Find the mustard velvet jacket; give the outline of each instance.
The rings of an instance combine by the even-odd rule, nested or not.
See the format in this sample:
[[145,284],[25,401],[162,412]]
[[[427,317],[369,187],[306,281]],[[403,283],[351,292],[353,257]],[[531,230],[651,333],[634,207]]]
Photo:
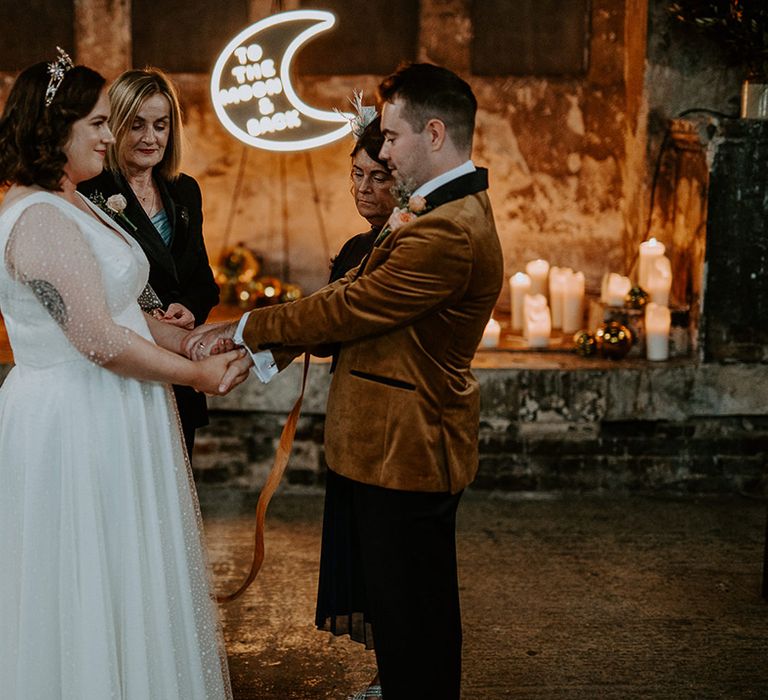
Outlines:
[[502,254],[487,194],[487,172],[478,170],[486,184],[478,191],[441,204],[384,238],[367,259],[341,279],[296,302],[252,311],[244,330],[244,340],[251,349],[276,349],[336,342],[342,343],[329,394],[325,430],[326,461],[334,471],[353,480],[393,489],[428,492],[459,492],[474,479],[478,466],[479,386],[469,367],[503,284]]

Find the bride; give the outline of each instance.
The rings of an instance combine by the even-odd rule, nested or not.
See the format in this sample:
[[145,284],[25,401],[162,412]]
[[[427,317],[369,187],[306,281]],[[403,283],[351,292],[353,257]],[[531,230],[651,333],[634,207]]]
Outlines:
[[147,282],[148,263],[141,249],[110,215],[77,193],[76,184],[102,171],[106,147],[114,140],[107,125],[109,106],[102,76],[84,66],[75,67],[62,50],[56,62],[35,64],[21,73],[10,92],[0,123],[0,184],[11,184],[0,207],[0,301],[16,363],[0,390],[0,692],[5,700],[106,700],[210,700],[231,697],[227,668],[203,549],[198,508],[168,384],[185,384],[210,394],[246,378],[250,360],[237,350],[194,363],[178,354],[186,332],[143,314],[135,301]]

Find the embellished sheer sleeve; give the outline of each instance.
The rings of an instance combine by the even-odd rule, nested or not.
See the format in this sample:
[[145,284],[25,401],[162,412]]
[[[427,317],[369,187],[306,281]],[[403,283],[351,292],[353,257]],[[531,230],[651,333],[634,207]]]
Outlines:
[[77,350],[94,363],[102,365],[112,360],[125,350],[131,341],[132,332],[114,322],[109,312],[100,267],[92,250],[75,223],[53,205],[42,203],[30,206],[19,218],[14,226],[5,249],[5,265],[11,277],[27,286]]

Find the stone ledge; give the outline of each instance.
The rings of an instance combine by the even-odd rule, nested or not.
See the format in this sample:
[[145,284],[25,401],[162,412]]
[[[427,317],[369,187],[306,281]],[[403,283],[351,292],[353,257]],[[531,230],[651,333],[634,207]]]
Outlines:
[[[481,416],[479,430],[479,473],[472,488],[521,492],[597,492],[719,494],[740,492],[762,497],[768,488],[768,366],[742,364],[720,365],[678,360],[658,364],[634,359],[611,362],[555,353],[514,353],[492,351],[479,353],[473,366],[481,387]],[[197,481],[247,491],[259,491],[272,462],[282,425],[299,392],[302,365],[298,361],[265,386],[253,378],[226,397],[210,398],[211,424],[198,432],[194,460]],[[330,382],[327,361],[312,362],[309,385],[283,489],[318,488],[324,481],[326,465],[323,443],[326,396]],[[0,379],[10,367],[0,364]]]
[[[685,358],[662,363],[628,359],[619,361],[585,358],[562,353],[514,353],[499,351],[483,351],[476,356],[473,369],[481,387],[481,415],[483,419],[502,419],[526,422],[583,424],[604,421],[639,420],[680,420],[700,416],[763,415],[768,413],[768,366],[761,364],[701,364]],[[265,385],[252,378],[227,396],[209,398],[209,405],[213,410],[288,413],[299,394],[302,364],[297,361]],[[327,360],[313,358],[302,412],[324,415],[330,377]]]

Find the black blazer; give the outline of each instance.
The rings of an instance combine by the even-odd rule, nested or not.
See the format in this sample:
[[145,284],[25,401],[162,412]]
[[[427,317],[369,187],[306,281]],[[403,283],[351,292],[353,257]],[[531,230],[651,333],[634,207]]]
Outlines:
[[[204,323],[212,308],[219,302],[219,290],[210,267],[202,233],[202,199],[199,184],[192,178],[182,173],[175,182],[155,177],[172,231],[171,246],[166,246],[145,212],[130,186],[122,175],[105,170],[99,176],[79,184],[78,189],[87,197],[98,191],[105,199],[115,194],[122,194],[126,199],[127,205],[124,213],[137,229],[127,231],[139,242],[147,257],[150,265],[149,282],[166,309],[170,303],[181,303],[193,313],[196,325]],[[187,387],[174,387],[184,430],[208,424],[205,396]]]
[[219,302],[219,290],[210,267],[202,233],[202,200],[200,188],[194,179],[183,174],[174,182],[155,177],[172,230],[171,246],[166,246],[123,176],[106,170],[101,175],[79,184],[78,189],[87,196],[99,191],[105,199],[114,194],[123,194],[127,202],[125,216],[137,227],[135,231],[129,231],[140,244],[150,263],[149,283],[160,298],[165,308],[172,302],[182,303],[194,314],[196,325],[204,323],[211,309]]
[[344,276],[347,272],[361,263],[368,253],[372,250],[374,242],[381,229],[373,227],[370,231],[358,234],[347,240],[336,256],[331,260],[331,270],[329,280],[330,283]]

